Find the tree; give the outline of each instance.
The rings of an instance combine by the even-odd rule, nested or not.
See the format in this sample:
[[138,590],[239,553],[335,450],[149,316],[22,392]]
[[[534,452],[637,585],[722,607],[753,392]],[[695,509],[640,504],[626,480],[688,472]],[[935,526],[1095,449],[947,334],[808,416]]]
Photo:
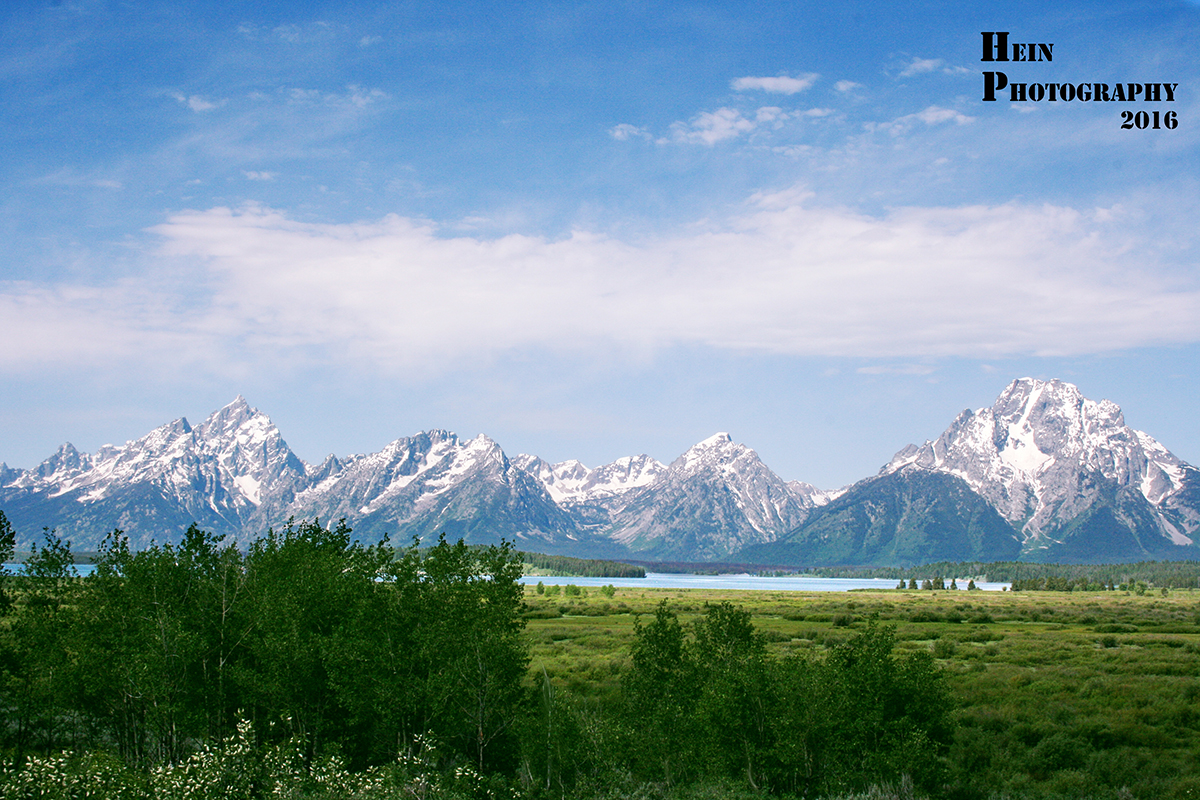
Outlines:
[[765,638],[753,628],[750,612],[734,607],[729,601],[707,606],[705,615],[694,624],[694,640],[688,651],[699,688],[695,711],[697,738],[709,746],[701,754],[702,762],[722,776],[742,774],[753,788],[759,789],[763,759],[770,746],[769,713],[771,691],[768,683]]
[[11,604],[11,599],[8,595],[7,588],[8,570],[4,565],[8,564],[14,555],[16,539],[15,531],[2,510],[0,510],[0,615],[6,614],[10,610]]
[[25,566],[20,601],[9,630],[11,645],[7,674],[8,692],[15,704],[15,736],[18,753],[29,746],[50,752],[61,746],[60,736],[67,713],[72,705],[72,665],[67,644],[70,638],[77,575],[69,542],[58,537],[53,529],[44,528],[42,547],[34,543]]
[[635,620],[634,641],[631,647],[631,664],[622,681],[634,739],[631,755],[640,772],[671,783],[685,771],[686,757],[680,748],[691,732],[689,723],[697,694],[696,677],[685,651],[686,632],[664,599],[656,609],[653,620],[644,625],[639,617]]
[[512,764],[518,751],[514,724],[524,695],[520,685],[530,659],[523,638],[523,589],[519,581],[522,571],[521,556],[509,542],[486,548],[468,548],[461,540],[451,546],[442,534],[437,544],[418,560],[422,574],[417,583],[421,613],[417,645],[428,694],[426,727],[473,759],[480,771]]
[[821,792],[831,794],[909,775],[920,785],[932,789],[938,778],[938,753],[948,740],[949,694],[942,676],[926,652],[896,656],[894,629],[871,622],[863,633],[833,649],[824,659],[802,656],[787,657],[776,666],[779,697],[774,723],[776,760],[771,773],[775,789],[803,793]]

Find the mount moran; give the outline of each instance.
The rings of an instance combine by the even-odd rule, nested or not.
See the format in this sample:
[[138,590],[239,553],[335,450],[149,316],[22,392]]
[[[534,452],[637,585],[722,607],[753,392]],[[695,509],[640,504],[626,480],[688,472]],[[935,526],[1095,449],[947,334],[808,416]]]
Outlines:
[[748,448],[721,432],[693,446],[668,465],[642,454],[591,469],[574,460],[553,464],[531,455],[508,456],[484,434],[467,441],[441,429],[395,440],[379,452],[305,464],[292,452],[271,420],[239,397],[195,426],[177,419],[136,440],[86,455],[67,443],[35,469],[0,467],[0,507],[17,530],[19,546],[28,546],[43,527],[55,529],[78,550],[92,549],[115,527],[125,531],[133,547],[178,539],[190,523],[244,542],[291,518],[346,519],[361,540],[447,537],[482,544],[514,539],[521,549],[589,557],[687,561],[733,561],[781,565],[904,566],[942,560],[1101,562],[1200,558],[1200,470],[1179,460],[1149,435],[1126,426],[1118,405],[1088,400],[1072,384],[1023,378],[1012,382],[990,408],[963,411],[937,440],[902,448],[878,474],[835,492],[779,478]]

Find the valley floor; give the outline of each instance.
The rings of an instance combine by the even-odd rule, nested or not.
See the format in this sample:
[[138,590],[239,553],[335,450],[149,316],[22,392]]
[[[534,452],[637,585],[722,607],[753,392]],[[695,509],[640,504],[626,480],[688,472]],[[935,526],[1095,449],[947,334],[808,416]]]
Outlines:
[[947,676],[953,699],[954,736],[944,755],[946,795],[962,797],[1200,797],[1200,590],[1152,591],[1142,596],[1123,592],[937,592],[916,590],[848,593],[618,589],[614,596],[540,596],[527,586],[527,632],[532,648],[531,676],[546,675],[566,692],[602,704],[618,694],[639,614],[644,623],[664,599],[685,624],[703,616],[707,605],[728,601],[751,612],[753,623],[777,655],[824,652],[864,630],[871,618],[895,627],[898,651],[929,651]]

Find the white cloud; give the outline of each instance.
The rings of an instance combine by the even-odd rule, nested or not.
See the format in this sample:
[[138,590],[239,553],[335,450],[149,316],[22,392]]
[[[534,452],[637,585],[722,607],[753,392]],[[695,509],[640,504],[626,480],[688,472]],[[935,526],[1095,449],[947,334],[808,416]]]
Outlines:
[[791,354],[899,359],[1077,354],[1200,340],[1200,289],[1157,273],[1120,208],[1102,212],[1016,204],[946,208],[898,208],[878,217],[814,205],[802,191],[756,196],[737,217],[635,244],[580,230],[561,240],[514,234],[497,238],[447,234],[426,222],[394,216],[355,224],[314,224],[260,206],[179,213],[158,226],[157,278],[103,286],[0,284],[0,314],[10,332],[0,343],[0,365],[33,368],[52,361],[88,364],[134,359],[221,369],[328,358],[349,359],[376,368],[452,368],[463,361],[531,347],[585,356],[614,348],[642,354],[681,344]]
[[944,74],[961,76],[974,73],[970,69],[960,66],[949,65],[942,59],[923,59],[914,57],[898,74],[902,77],[909,77],[939,71]]
[[862,88],[861,84],[848,80],[838,80],[834,86],[835,90],[839,92],[847,92],[858,88]]
[[273,181],[277,177],[277,173],[266,171],[251,171],[243,170],[243,175],[248,179],[258,181]]
[[745,77],[734,79],[731,83],[731,87],[736,91],[743,91],[756,90],[791,95],[810,88],[820,76],[814,73],[810,73],[795,77],[782,76],[770,77]]
[[777,126],[790,116],[778,107],[769,106],[759,108],[752,119],[746,117],[737,109],[724,107],[712,112],[702,112],[687,122],[676,122],[671,125],[671,137],[659,140],[660,143],[674,142],[695,143],[711,146],[718,142],[739,137],[750,133],[764,124],[773,123]]
[[648,132],[643,128],[625,123],[621,123],[612,128],[609,132],[612,137],[620,141],[625,141],[636,138],[648,139],[652,138]]
[[963,125],[973,122],[975,118],[963,114],[957,111],[937,106],[929,106],[921,111],[911,114],[902,116],[886,123],[868,123],[865,128],[870,131],[884,131],[893,136],[899,136],[909,131],[919,123],[929,126],[952,122],[958,125]]
[[700,143],[711,146],[717,142],[737,137],[756,128],[756,122],[743,117],[740,111],[725,107],[712,112],[703,112],[688,122],[676,122],[671,125],[672,140],[680,142]]
[[290,103],[297,105],[306,105],[321,104],[332,107],[352,107],[360,109],[389,97],[386,93],[378,89],[369,89],[352,84],[347,86],[346,92],[342,94],[324,92],[314,89],[292,88],[287,93]]
[[200,113],[212,110],[219,107],[225,103],[225,100],[213,101],[197,95],[186,96],[180,93],[172,93],[170,96],[181,104],[186,106],[194,112]]
[[903,77],[907,77],[915,75],[930,73],[938,69],[944,63],[942,59],[929,59],[913,58],[899,74]]

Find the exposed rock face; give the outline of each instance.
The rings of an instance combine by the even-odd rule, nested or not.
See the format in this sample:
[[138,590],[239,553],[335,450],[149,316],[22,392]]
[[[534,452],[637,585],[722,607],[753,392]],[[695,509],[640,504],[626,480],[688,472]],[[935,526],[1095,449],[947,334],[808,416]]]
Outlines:
[[1012,382],[990,408],[962,412],[936,441],[901,450],[882,471],[882,475],[911,467],[959,476],[1021,533],[1024,553],[1044,551],[1049,555],[1072,538],[1087,534],[1089,519],[1097,516],[1128,529],[1145,557],[1173,551],[1171,546],[1191,546],[1200,526],[1196,500],[1200,492],[1200,471],[1175,457],[1149,435],[1126,426],[1120,407],[1109,401],[1088,401],[1072,384],[1023,378]]
[[482,434],[465,442],[445,430],[435,430],[395,440],[378,453],[351,457],[335,463],[328,460],[321,470],[313,471],[314,482],[285,507],[286,512],[298,517],[347,518],[360,537],[390,535],[401,543],[409,537],[435,537],[444,531],[452,539],[463,538],[470,543],[495,543],[502,537],[548,552],[574,551],[577,537],[574,523],[530,474],[513,466],[496,443]]
[[655,480],[630,497],[612,514],[609,535],[635,552],[645,552],[657,558],[681,560],[710,560],[726,558],[747,545],[770,541],[803,521],[810,507],[761,461],[753,449],[734,442],[727,433],[719,433],[697,444],[673,461]]

